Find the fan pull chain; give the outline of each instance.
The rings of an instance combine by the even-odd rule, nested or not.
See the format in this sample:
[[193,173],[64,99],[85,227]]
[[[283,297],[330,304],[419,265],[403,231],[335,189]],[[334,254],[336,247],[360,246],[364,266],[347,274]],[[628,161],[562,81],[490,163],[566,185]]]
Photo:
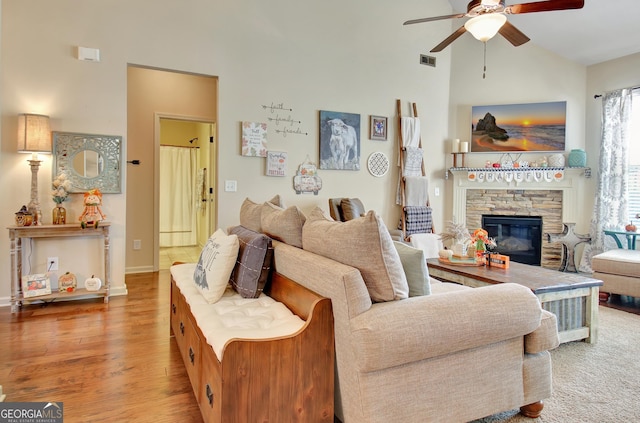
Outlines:
[[484,42],[483,43],[484,47],[483,64],[483,79],[487,78],[486,77],[486,45],[487,45],[486,41]]

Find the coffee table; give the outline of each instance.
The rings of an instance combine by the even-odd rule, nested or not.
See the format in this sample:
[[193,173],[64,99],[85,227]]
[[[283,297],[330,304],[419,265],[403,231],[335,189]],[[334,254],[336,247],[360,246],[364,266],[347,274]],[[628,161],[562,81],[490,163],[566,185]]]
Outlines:
[[443,281],[452,282],[472,287],[479,287],[493,284],[508,283],[517,283],[530,289],[539,299],[543,308],[557,315],[559,338],[561,343],[584,339],[588,343],[597,343],[598,321],[599,288],[604,282],[600,280],[586,277],[576,273],[568,273],[515,262],[511,262],[508,269],[486,266],[465,266],[443,263],[436,259],[428,259],[427,264],[430,276]]

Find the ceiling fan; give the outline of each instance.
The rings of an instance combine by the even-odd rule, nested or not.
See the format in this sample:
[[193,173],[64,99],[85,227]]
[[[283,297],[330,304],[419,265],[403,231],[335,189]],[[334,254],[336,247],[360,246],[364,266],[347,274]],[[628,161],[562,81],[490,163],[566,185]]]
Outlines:
[[466,32],[470,32],[475,38],[483,42],[487,41],[499,33],[513,45],[518,46],[531,40],[513,25],[507,21],[506,15],[574,9],[581,9],[584,5],[584,0],[553,0],[539,1],[506,6],[504,0],[472,0],[468,4],[466,13],[448,15],[410,20],[403,23],[406,25],[447,19],[466,18],[471,18],[462,26],[430,51],[438,53]]

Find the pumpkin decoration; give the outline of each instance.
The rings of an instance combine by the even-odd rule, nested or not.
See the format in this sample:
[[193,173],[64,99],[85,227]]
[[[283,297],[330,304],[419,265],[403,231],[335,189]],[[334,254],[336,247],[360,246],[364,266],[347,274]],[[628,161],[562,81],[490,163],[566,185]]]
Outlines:
[[629,224],[625,226],[625,230],[628,232],[636,232],[637,228],[636,225],[633,224],[633,221],[631,221],[630,224]]
[[85,288],[89,291],[97,291],[101,288],[102,284],[101,280],[93,275],[92,274],[91,278],[86,279],[85,282]]
[[58,278],[58,282],[59,288],[59,292],[74,292],[77,286],[77,278],[73,273],[67,272]]

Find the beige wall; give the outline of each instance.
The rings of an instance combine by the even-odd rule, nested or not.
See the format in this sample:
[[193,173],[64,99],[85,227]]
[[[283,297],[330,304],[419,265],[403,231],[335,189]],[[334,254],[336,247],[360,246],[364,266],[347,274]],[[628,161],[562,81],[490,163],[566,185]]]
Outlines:
[[[167,0],[105,3],[92,0],[61,0],[54,2],[2,1],[1,56],[2,135],[0,184],[9,200],[0,213],[3,221],[9,225],[20,206],[28,201],[30,173],[23,157],[15,153],[16,115],[27,111],[51,115],[53,130],[124,135],[127,160],[140,159],[142,166],[124,165],[126,184],[122,194],[105,195],[105,210],[113,224],[112,249],[114,293],[125,293],[125,264],[133,239],[147,239],[154,221],[152,177],[154,151],[149,148],[153,132],[153,112],[207,115],[203,108],[190,112],[158,107],[141,117],[142,131],[126,113],[139,110],[138,102],[157,93],[149,92],[127,104],[129,81],[128,64],[213,76],[219,80],[218,151],[220,156],[216,187],[219,192],[217,225],[224,227],[238,223],[238,209],[246,196],[260,202],[279,192],[288,204],[299,204],[306,212],[316,205],[325,207],[330,196],[360,196],[367,207],[379,211],[389,225],[396,223],[400,211],[392,202],[396,180],[395,171],[382,178],[373,178],[365,169],[366,158],[374,151],[382,151],[395,161],[395,127],[390,119],[389,142],[368,140],[368,115],[394,116],[396,98],[417,102],[424,124],[423,142],[430,151],[425,160],[431,175],[442,175],[444,167],[443,144],[448,135],[449,51],[439,55],[437,68],[418,65],[419,55],[448,34],[450,25],[440,24],[410,28],[401,26],[413,10],[421,10],[425,15],[451,13],[451,6],[444,0],[429,2],[409,0],[400,7],[393,3],[358,0],[346,3],[335,0],[321,3],[245,0],[232,2],[189,0],[180,3]],[[308,157],[318,160],[318,110],[331,110],[362,114],[361,172],[322,171],[324,187],[319,196],[294,194],[291,180],[297,166]],[[261,106],[273,102],[287,105],[307,136],[269,136],[269,148],[289,152],[288,176],[284,178],[265,177],[264,159],[240,157],[240,121],[263,121],[269,116]],[[74,56],[74,46],[100,48],[100,63],[78,61]],[[9,245],[0,242],[0,280],[9,281]],[[51,183],[50,160],[41,167],[39,183],[42,201]],[[132,258],[137,268],[153,266],[152,251],[144,248]],[[225,180],[238,180],[238,192],[228,193],[221,189]],[[434,199],[436,223],[442,220],[442,196]],[[61,262],[79,266],[72,253],[59,252]],[[6,303],[10,286],[0,283],[0,302]],[[82,209],[76,198],[67,207],[77,215]],[[191,107],[191,103],[174,101],[171,105],[179,109]],[[43,271],[46,260],[33,263],[33,271]],[[132,184],[141,189],[130,204]],[[163,89],[175,89],[169,83]]]
[[[587,71],[585,67],[567,60],[536,46],[534,40],[515,49],[503,37],[497,36],[489,41],[486,48],[486,78],[483,80],[483,45],[468,34],[464,34],[453,46],[451,93],[449,101],[450,119],[450,137],[469,141],[471,128],[471,106],[479,105],[511,104],[562,101],[567,101],[566,146],[567,152],[573,148],[586,148],[585,119]],[[468,156],[467,165],[483,167],[487,160],[499,162],[500,154],[484,153],[476,153]],[[531,161],[543,157],[544,153],[523,153],[522,159]],[[576,222],[579,229],[588,230],[589,212],[580,222]],[[588,166],[597,167],[597,161],[592,153],[588,151]],[[451,213],[451,208],[445,208],[445,214]]]
[[[127,105],[129,78],[126,65],[133,64],[218,77],[219,108],[217,112],[219,166],[216,184],[219,196],[217,225],[224,227],[238,223],[238,210],[245,196],[260,202],[279,192],[288,204],[299,204],[305,212],[317,205],[326,207],[328,197],[359,196],[368,208],[377,210],[389,226],[396,224],[400,209],[392,203],[397,178],[394,171],[383,178],[373,178],[365,168],[366,158],[374,151],[385,152],[394,162],[396,129],[391,118],[388,142],[368,140],[368,115],[395,116],[395,100],[416,101],[423,121],[423,141],[437,228],[450,218],[451,188],[444,179],[445,169],[452,164],[446,148],[449,139],[468,137],[470,105],[563,100],[568,101],[568,129],[567,148],[586,147],[591,167],[597,164],[585,115],[592,120],[593,91],[606,86],[589,86],[590,70],[535,47],[535,41],[514,49],[498,36],[487,45],[487,79],[482,80],[482,44],[465,35],[437,56],[437,68],[418,65],[418,57],[450,34],[453,25],[447,21],[404,27],[401,22],[411,17],[452,13],[447,1],[408,0],[402,3],[364,1],[297,2],[245,0],[232,2],[189,0],[180,3],[166,0],[104,3],[93,0],[63,0],[44,2],[6,0],[1,3],[1,83],[2,139],[0,149],[0,185],[6,201],[0,216],[8,226],[21,205],[28,201],[30,174],[24,158],[15,152],[16,115],[27,111],[51,115],[53,130],[124,135],[128,160],[140,159],[144,165],[123,167],[127,183],[123,194],[105,195],[105,210],[113,224],[112,255],[115,292],[124,293],[125,258],[133,239],[148,238],[155,218],[152,208],[154,152],[151,148],[154,113],[181,113],[192,105],[181,101],[150,109],[140,119],[141,130],[127,112],[139,112],[138,102],[156,93],[147,91]],[[318,160],[318,110],[331,110],[362,114],[362,171],[320,171],[325,186],[318,196],[294,194],[291,186],[296,166],[307,157]],[[280,136],[270,131],[269,148],[289,152],[288,177],[282,178],[265,177],[264,159],[240,157],[240,121],[264,121],[270,116],[261,106],[272,102],[287,105],[307,136]],[[102,59],[100,63],[82,62],[73,57],[74,46],[100,47]],[[51,182],[50,158],[41,167],[39,182],[44,211],[54,206],[45,196]],[[0,280],[9,281],[9,245],[0,242]],[[134,256],[135,268],[153,266],[152,252],[147,249]],[[87,257],[88,264],[79,263],[71,252],[62,252],[60,262],[90,268],[94,258]],[[224,180],[238,180],[238,192],[223,191]],[[8,282],[0,285],[0,303],[6,303],[9,292]],[[77,216],[81,210],[80,200],[75,197],[67,207]],[[632,71],[624,63],[606,70],[630,75]],[[46,262],[33,261],[32,270],[41,272]],[[188,114],[208,115],[204,108]],[[129,201],[134,183],[139,192]],[[433,197],[435,187],[441,188],[441,197]],[[43,255],[57,251],[54,244]]]

